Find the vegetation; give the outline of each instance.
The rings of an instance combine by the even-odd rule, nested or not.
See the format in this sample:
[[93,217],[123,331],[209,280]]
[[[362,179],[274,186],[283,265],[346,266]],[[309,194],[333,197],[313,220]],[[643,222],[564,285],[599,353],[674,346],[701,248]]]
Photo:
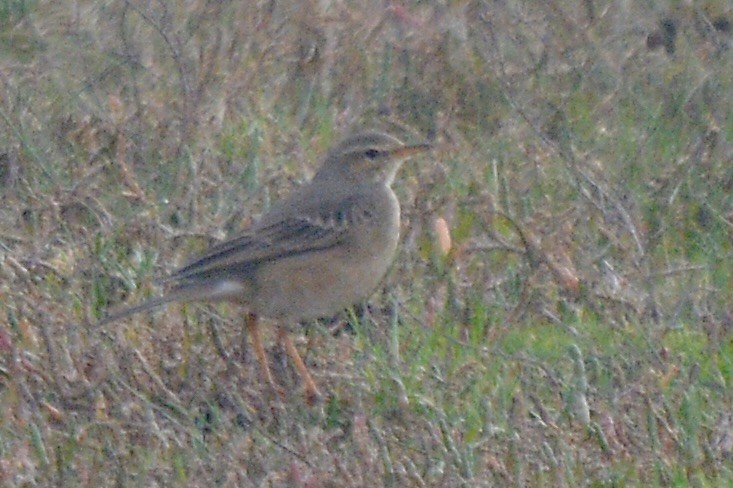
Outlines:
[[[733,93],[730,2],[688,2],[530,1],[190,1],[184,2],[7,0],[0,4],[0,321],[0,480],[6,486],[718,486],[733,485]],[[275,376],[290,392],[283,402],[274,401],[259,374],[242,326],[243,310],[236,306],[175,305],[101,328],[93,324],[108,312],[156,293],[155,280],[210,243],[245,226],[273,202],[313,174],[326,148],[355,128],[384,129],[409,142],[434,140],[437,150],[404,166],[396,185],[403,207],[403,241],[394,268],[369,303],[315,324],[301,324],[298,344],[327,399],[320,406],[304,406],[297,377],[274,342],[268,341]]]

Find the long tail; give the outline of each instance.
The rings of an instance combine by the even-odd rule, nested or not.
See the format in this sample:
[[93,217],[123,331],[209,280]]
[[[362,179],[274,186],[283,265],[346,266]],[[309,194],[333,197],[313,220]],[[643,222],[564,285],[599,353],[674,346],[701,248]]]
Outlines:
[[173,291],[163,296],[150,299],[138,305],[119,310],[98,321],[94,326],[102,326],[129,316],[156,308],[168,303],[178,301],[190,301],[201,297],[200,290],[193,288],[184,288]]

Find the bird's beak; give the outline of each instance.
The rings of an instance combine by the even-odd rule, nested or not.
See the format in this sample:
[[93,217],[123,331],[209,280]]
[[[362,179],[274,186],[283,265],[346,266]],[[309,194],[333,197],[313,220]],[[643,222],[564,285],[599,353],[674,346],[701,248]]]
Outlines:
[[424,143],[422,144],[408,145],[397,148],[390,151],[391,156],[397,159],[404,159],[416,154],[426,151],[432,148],[432,144]]

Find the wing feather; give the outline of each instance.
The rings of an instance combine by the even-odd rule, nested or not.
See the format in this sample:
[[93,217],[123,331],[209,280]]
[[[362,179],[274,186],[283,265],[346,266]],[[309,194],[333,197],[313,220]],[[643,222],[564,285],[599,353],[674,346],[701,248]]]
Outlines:
[[325,206],[322,201],[317,209],[304,209],[300,212],[272,212],[266,215],[261,222],[247,232],[212,247],[203,255],[173,273],[164,281],[183,283],[194,281],[225,278],[234,275],[243,276],[262,263],[282,258],[331,248],[342,242],[354,218],[361,218],[360,212],[355,212],[354,202],[357,198],[333,199]]

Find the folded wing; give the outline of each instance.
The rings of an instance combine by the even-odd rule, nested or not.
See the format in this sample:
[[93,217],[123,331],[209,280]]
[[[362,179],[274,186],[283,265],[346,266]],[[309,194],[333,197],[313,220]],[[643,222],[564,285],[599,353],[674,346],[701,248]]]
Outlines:
[[176,283],[176,288],[196,282],[206,282],[230,278],[244,277],[262,263],[279,259],[331,248],[341,243],[355,219],[365,219],[363,210],[357,212],[353,204],[356,198],[332,200],[328,206],[320,204],[318,209],[305,209],[301,212],[272,212],[253,228],[239,236],[223,242],[210,248],[206,253],[173,273],[164,281]]

